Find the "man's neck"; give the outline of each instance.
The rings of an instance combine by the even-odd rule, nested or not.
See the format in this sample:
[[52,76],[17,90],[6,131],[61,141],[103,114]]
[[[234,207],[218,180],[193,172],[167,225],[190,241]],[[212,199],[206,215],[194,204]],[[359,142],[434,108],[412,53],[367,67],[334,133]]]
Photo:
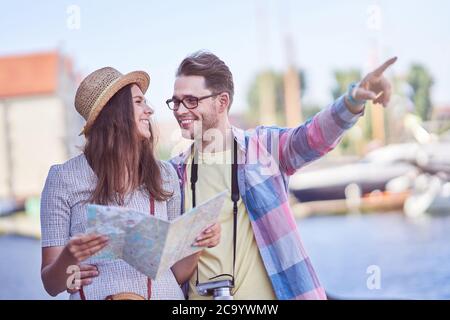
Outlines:
[[223,125],[215,128],[209,132],[203,135],[202,141],[196,145],[200,146],[199,152],[209,153],[220,152],[225,151],[231,149],[232,144],[233,140],[233,136],[231,124],[228,121]]

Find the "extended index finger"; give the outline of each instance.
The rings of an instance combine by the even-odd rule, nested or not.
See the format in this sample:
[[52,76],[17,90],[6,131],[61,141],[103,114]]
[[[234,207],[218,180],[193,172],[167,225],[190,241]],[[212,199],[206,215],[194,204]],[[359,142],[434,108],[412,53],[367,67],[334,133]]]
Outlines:
[[71,240],[73,244],[77,245],[81,245],[89,242],[95,240],[99,239],[103,237],[103,235],[99,234],[77,234],[79,235],[75,235]]
[[212,224],[209,225],[201,231],[200,235],[204,234],[205,233],[210,233],[212,229],[213,229],[216,224],[216,223]]
[[376,76],[381,76],[385,71],[385,70],[397,61],[397,57],[394,57],[388,60],[372,72]]
[[97,271],[98,269],[96,265],[82,264],[78,266],[80,267],[80,271]]

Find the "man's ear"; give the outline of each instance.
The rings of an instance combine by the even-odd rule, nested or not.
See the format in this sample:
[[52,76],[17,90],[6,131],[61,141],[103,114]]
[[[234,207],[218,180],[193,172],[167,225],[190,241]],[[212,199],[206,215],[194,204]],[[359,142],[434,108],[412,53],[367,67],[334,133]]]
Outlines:
[[219,111],[220,113],[224,112],[228,112],[230,101],[229,93],[226,92],[222,92],[217,98],[217,99],[219,103]]

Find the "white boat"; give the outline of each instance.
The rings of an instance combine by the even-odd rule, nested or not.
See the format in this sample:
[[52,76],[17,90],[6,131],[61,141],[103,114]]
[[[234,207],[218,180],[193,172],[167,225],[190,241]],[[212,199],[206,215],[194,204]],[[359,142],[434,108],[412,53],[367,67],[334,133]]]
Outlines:
[[444,179],[450,180],[450,142],[434,142],[423,145],[416,143],[392,144],[373,151],[361,160],[349,164],[312,170],[301,171],[290,178],[290,190],[297,199],[301,202],[346,199],[345,190],[349,185],[354,184],[358,186],[362,195],[370,193],[375,190],[386,191],[389,181],[404,176],[418,176],[420,172],[445,175]]
[[446,215],[450,214],[450,182],[447,182],[436,176],[424,174],[417,178],[415,190],[406,200],[404,206],[404,211],[407,216],[412,217],[419,217],[425,214],[438,215]]

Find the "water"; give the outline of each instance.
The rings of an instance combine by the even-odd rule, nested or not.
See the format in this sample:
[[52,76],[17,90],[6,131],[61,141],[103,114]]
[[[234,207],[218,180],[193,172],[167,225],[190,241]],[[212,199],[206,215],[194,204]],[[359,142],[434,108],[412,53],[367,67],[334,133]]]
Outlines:
[[40,241],[33,239],[15,236],[0,236],[0,300],[11,299],[68,299],[68,294],[64,293],[55,298],[52,297],[46,293],[43,287],[40,276],[41,256],[41,250]]
[[[436,217],[417,220],[411,220],[400,214],[370,214],[372,215],[352,216],[318,217],[302,220],[298,223],[306,249],[310,255],[319,277],[327,292],[339,298],[364,299],[450,299],[450,217]],[[379,274],[379,290],[373,279]]]
[[[298,223],[304,243],[322,282],[328,293],[339,298],[370,299],[374,298],[415,299],[450,299],[450,217],[438,217],[422,220],[410,220],[399,214],[371,214],[373,215],[353,216],[318,217],[302,220]],[[0,299],[52,299],[43,289],[40,277],[41,250],[39,241],[15,236],[0,236]],[[380,272],[380,289],[368,289],[367,280],[371,275],[367,273],[368,266],[375,266]],[[56,299],[67,299],[67,294],[61,294]]]

